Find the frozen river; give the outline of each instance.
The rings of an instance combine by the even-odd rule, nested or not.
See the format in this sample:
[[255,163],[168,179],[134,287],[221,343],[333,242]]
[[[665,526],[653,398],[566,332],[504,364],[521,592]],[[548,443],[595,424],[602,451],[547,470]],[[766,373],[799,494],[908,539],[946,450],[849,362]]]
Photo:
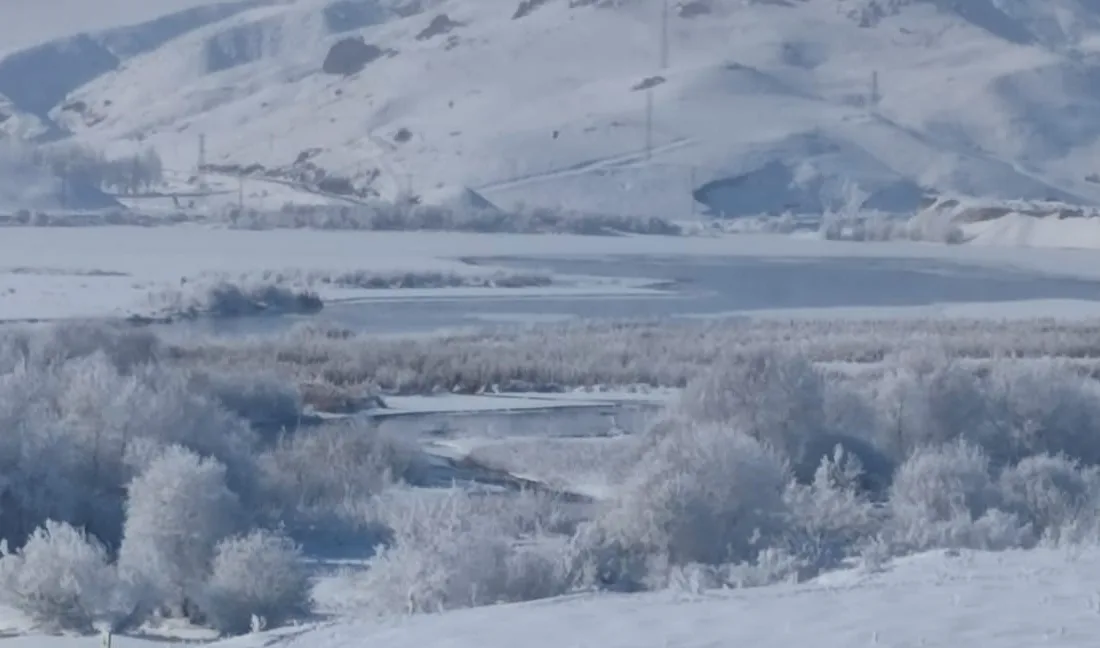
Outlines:
[[[504,322],[529,322],[576,318],[648,318],[744,314],[805,309],[886,308],[1058,300],[1090,302],[1100,307],[1100,282],[1043,275],[1037,272],[960,264],[935,259],[690,257],[620,256],[609,258],[540,258],[496,257],[475,259],[480,264],[574,275],[649,278],[665,286],[661,292],[641,295],[597,296],[515,296],[502,289],[495,295],[390,299],[382,297],[358,302],[331,304],[312,318],[371,333],[420,332]],[[278,317],[189,323],[185,326],[226,333],[278,330],[306,317]]]

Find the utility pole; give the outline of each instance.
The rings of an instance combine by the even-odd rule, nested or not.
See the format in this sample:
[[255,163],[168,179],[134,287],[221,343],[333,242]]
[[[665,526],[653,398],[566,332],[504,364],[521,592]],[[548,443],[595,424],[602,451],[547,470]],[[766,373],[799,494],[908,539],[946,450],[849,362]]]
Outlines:
[[198,144],[198,166],[196,174],[199,179],[200,186],[205,186],[206,150],[206,138],[205,134],[200,134]]
[[877,70],[872,72],[871,93],[870,102],[872,107],[877,107],[881,98],[879,86],[879,74]]
[[653,88],[646,88],[646,161],[653,155]]
[[661,24],[660,69],[664,70],[668,67],[669,61],[669,0],[662,0],[662,11]]
[[[662,0],[659,42],[659,67],[662,71],[667,68],[669,61],[669,0]],[[647,161],[651,159],[653,143],[653,102],[652,87],[647,87],[646,92],[645,157]]]
[[691,165],[689,172],[689,190],[688,194],[690,206],[690,215],[695,216],[696,205],[695,196],[694,196],[696,177],[696,170],[694,165]]
[[244,209],[244,175],[238,175],[238,207],[240,212],[243,213]]

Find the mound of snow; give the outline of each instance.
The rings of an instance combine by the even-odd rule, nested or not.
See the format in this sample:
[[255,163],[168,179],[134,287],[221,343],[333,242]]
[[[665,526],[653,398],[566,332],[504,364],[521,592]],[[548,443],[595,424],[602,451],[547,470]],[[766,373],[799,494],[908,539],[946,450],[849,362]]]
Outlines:
[[1056,201],[999,201],[958,198],[940,198],[916,214],[908,223],[908,228],[915,239],[948,242],[964,242],[974,245],[999,246],[1100,249],[1100,209],[1073,205]]
[[30,140],[38,137],[48,132],[48,128],[38,116],[22,112],[6,95],[0,94],[0,138],[7,137],[23,140]]

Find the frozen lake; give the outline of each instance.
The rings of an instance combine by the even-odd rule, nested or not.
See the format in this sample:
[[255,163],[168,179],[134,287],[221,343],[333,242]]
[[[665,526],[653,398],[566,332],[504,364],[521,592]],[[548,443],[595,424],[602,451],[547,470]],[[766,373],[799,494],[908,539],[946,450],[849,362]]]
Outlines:
[[616,256],[565,258],[486,257],[474,260],[487,265],[604,277],[645,277],[668,286],[659,294],[583,297],[515,296],[502,289],[497,295],[398,299],[383,296],[357,302],[328,304],[322,313],[308,317],[282,317],[193,322],[182,325],[209,332],[231,333],[273,331],[307,319],[328,322],[370,333],[425,332],[447,328],[477,326],[492,323],[529,322],[576,318],[649,318],[720,315],[794,309],[885,308],[1043,300],[1076,300],[1100,305],[1100,281],[1049,276],[1034,271],[972,265],[930,259],[843,258],[797,258]]

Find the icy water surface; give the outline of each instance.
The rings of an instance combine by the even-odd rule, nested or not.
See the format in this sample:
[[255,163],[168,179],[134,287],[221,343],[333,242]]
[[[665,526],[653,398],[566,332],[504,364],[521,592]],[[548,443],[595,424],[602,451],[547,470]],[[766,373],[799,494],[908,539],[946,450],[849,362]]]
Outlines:
[[479,326],[489,322],[529,322],[576,318],[649,318],[746,313],[777,309],[821,309],[851,307],[898,307],[940,304],[1056,299],[1100,301],[1100,283],[1041,275],[1036,273],[954,264],[942,261],[853,258],[847,259],[711,258],[687,257],[616,257],[612,259],[498,258],[475,259],[480,264],[576,275],[650,278],[668,286],[661,294],[626,296],[517,297],[508,295],[504,288],[496,296],[412,299],[330,304],[320,314],[308,317],[281,317],[195,322],[175,325],[212,332],[231,333],[279,330],[306,319],[325,321],[369,333],[427,332],[446,328]]

